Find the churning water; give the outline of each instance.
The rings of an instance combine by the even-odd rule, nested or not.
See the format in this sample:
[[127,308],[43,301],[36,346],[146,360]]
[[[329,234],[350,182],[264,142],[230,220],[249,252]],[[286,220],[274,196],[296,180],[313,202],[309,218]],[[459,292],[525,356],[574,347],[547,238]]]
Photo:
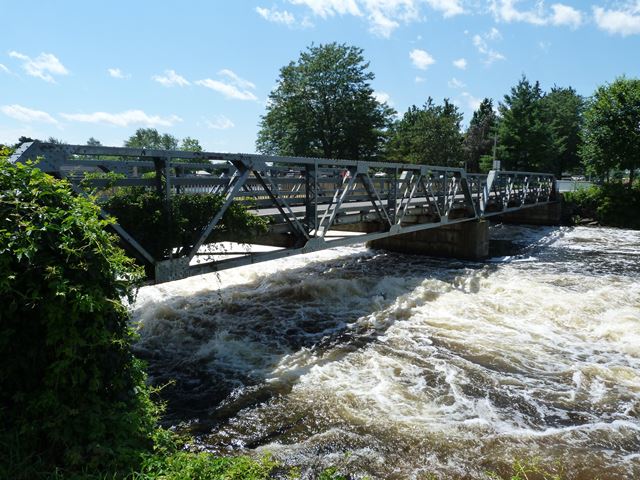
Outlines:
[[373,251],[362,247],[344,248],[280,260],[141,290],[135,311],[141,335],[136,352],[148,361],[152,379],[157,385],[175,380],[163,390],[169,404],[166,421],[195,435],[201,445],[214,452],[271,453],[280,461],[300,465],[307,476],[335,464],[355,474],[384,479],[424,478],[432,472],[439,478],[482,479],[488,471],[504,472],[515,458],[539,458],[542,465],[563,464],[566,479],[640,479],[640,232],[599,228],[536,228],[496,226],[492,237],[516,243],[509,256],[495,257],[486,263],[471,263]]

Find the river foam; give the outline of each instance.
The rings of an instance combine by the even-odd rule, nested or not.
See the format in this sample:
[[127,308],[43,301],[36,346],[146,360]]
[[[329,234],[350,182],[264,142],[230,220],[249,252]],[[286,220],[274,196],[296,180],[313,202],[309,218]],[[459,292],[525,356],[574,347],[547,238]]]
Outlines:
[[270,452],[285,462],[302,465],[305,476],[333,464],[373,478],[422,478],[429,472],[444,478],[486,478],[486,470],[505,472],[515,458],[539,457],[544,464],[562,463],[570,479],[622,479],[640,476],[640,280],[640,232],[597,228],[558,229],[497,226],[491,235],[520,244],[519,253],[480,264],[371,251],[363,247],[348,247],[265,263],[141,290],[135,311],[141,337],[136,351],[149,362],[154,383],[176,382],[165,390],[169,404],[167,420],[197,435],[199,443],[214,452]]

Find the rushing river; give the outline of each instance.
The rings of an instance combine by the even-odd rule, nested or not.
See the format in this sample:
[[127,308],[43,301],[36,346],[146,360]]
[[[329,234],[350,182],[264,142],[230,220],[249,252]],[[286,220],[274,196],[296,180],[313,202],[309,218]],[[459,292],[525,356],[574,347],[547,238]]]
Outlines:
[[174,381],[163,390],[168,403],[166,422],[195,435],[200,445],[217,453],[269,453],[286,463],[300,465],[308,478],[330,465],[375,479],[436,478],[483,479],[488,471],[507,472],[514,459],[538,458],[542,465],[563,465],[565,479],[640,479],[640,232],[600,228],[495,227],[491,233],[510,254],[480,264],[373,251],[359,245],[279,260],[141,290],[134,311],[141,335],[136,352],[147,361],[154,384]]

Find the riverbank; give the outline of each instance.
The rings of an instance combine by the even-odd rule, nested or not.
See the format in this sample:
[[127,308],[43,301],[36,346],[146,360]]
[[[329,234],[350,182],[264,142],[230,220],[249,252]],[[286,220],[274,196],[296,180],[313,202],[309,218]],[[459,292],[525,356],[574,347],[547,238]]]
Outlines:
[[564,199],[563,214],[567,222],[573,225],[597,225],[640,230],[640,182],[636,182],[632,189],[621,183],[609,183],[563,194]]

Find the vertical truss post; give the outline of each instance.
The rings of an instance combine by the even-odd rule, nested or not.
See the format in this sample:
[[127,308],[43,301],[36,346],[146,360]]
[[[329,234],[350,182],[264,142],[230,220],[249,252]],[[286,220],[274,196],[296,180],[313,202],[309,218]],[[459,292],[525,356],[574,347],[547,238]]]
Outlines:
[[391,226],[395,224],[397,208],[398,186],[398,169],[394,167],[393,173],[390,179],[389,184],[387,195],[387,209],[388,219]]
[[171,205],[172,203],[171,181],[172,177],[171,172],[171,157],[168,156],[163,159],[164,167],[164,191],[165,197],[164,199],[166,215],[166,226],[169,242],[169,258],[173,258],[173,227],[173,218]]
[[478,213],[472,194],[467,176],[463,174],[460,179],[460,183],[464,196],[466,203],[471,205],[472,209],[473,209],[474,217],[478,217]]
[[153,160],[155,172],[155,184],[156,192],[159,196],[163,196],[163,185],[162,180],[164,164],[164,159],[159,157],[155,157],[151,160]]
[[304,224],[309,234],[312,231],[316,231],[318,227],[318,217],[317,213],[318,201],[318,168],[317,161],[312,165],[306,165],[305,170],[305,213]]

